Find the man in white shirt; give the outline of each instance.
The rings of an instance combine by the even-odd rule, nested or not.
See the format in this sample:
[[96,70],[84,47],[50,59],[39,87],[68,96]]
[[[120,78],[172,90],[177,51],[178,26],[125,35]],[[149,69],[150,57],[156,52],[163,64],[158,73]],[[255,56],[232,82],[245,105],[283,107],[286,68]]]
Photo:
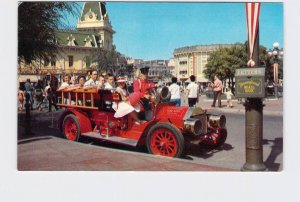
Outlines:
[[98,74],[96,70],[95,69],[92,73],[91,78],[87,81],[85,82],[84,86],[94,86],[98,85],[98,79],[97,81]]
[[69,75],[65,75],[64,77],[64,81],[61,85],[58,90],[60,90],[64,89],[69,86],[70,78],[70,76]]
[[176,77],[172,77],[172,83],[169,87],[169,90],[171,95],[170,102],[174,102],[175,104],[175,106],[181,106],[180,88],[180,87],[177,83],[177,79]]
[[191,83],[187,86],[186,90],[187,90],[188,97],[188,101],[189,107],[191,107],[195,106],[198,101],[199,95],[199,87],[195,82],[195,76],[193,75],[190,76]]

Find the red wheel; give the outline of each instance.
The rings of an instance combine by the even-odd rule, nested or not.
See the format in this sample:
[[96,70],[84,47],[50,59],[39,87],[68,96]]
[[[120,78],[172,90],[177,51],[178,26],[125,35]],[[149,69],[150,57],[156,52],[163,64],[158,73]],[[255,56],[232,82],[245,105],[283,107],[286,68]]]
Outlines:
[[66,139],[74,141],[78,141],[81,133],[80,128],[80,126],[78,120],[76,116],[72,114],[68,114],[64,119],[63,123],[63,127],[64,135]]
[[150,130],[147,137],[147,146],[149,153],[151,153],[157,155],[167,156],[172,157],[179,157],[182,153],[184,146],[184,139],[180,131],[176,128],[170,124],[166,123],[159,123],[155,125],[150,129]]

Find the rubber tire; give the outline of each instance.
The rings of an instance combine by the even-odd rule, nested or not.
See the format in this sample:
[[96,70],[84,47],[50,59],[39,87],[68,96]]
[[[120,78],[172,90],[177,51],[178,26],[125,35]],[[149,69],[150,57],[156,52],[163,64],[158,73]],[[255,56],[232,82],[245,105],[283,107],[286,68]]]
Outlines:
[[[151,140],[154,131],[161,128],[169,130],[174,135],[176,142],[178,146],[176,154],[171,157],[179,157],[181,156],[184,149],[184,138],[182,134],[179,129],[178,129],[169,123],[158,123],[151,127],[149,131],[147,136],[146,143],[148,151],[150,154],[154,154],[151,148]],[[166,155],[161,155],[164,156]]]
[[[79,140],[81,133],[80,126],[79,122],[77,118],[74,114],[70,114],[66,116],[65,115],[63,122],[62,129],[64,137],[69,140],[74,141],[79,141]],[[66,134],[65,131],[65,127],[66,121],[69,119],[73,119],[74,122],[77,128],[77,134],[74,140],[69,139]]]

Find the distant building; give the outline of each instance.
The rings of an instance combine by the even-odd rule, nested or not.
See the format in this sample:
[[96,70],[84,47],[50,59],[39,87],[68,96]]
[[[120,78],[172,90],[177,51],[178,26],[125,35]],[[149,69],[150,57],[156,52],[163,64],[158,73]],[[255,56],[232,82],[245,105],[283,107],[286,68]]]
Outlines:
[[18,71],[19,75],[19,82],[24,82],[28,78],[30,78],[32,82],[36,82],[38,78],[42,80],[47,76],[51,75],[61,79],[62,75],[67,74],[76,75],[85,74],[96,66],[92,62],[91,57],[92,51],[99,47],[108,50],[112,50],[113,46],[113,35],[115,32],[112,28],[107,11],[106,10],[105,3],[101,2],[85,2],[82,9],[80,17],[79,17],[76,30],[57,30],[55,34],[55,38],[57,45],[63,47],[63,52],[56,54],[49,53],[49,58],[45,60],[37,60],[27,64],[23,62],[19,63]]
[[220,48],[225,47],[230,47],[233,45],[225,44],[217,44],[215,45],[205,45],[191,46],[179,48],[175,49],[173,54],[174,58],[175,69],[174,72],[175,76],[181,81],[186,81],[190,76],[191,75],[195,75],[196,77],[196,81],[199,82],[208,82],[208,80],[205,76],[203,72],[206,68],[207,67],[205,67],[208,61],[209,55],[212,52]]
[[171,58],[168,63],[167,65],[167,69],[168,68],[171,75],[175,77],[176,77],[176,75],[175,62],[174,58]]
[[149,67],[149,71],[148,76],[149,80],[151,80],[155,82],[169,82],[171,75],[170,69],[168,65],[169,61],[170,60],[152,60],[144,61],[143,59],[139,59],[127,58],[127,65],[132,65],[134,70],[138,69],[142,67],[148,66]]
[[154,82],[169,82],[170,78],[170,71],[168,67],[168,60],[151,60],[147,61],[144,61],[143,66],[147,66],[150,67],[148,76],[149,80],[151,80]]

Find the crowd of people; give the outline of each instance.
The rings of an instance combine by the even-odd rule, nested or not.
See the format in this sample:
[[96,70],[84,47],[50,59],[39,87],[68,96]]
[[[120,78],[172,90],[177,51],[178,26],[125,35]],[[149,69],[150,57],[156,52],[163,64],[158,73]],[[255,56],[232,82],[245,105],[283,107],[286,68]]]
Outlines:
[[[83,75],[76,78],[69,75],[64,75],[62,84],[56,89],[51,83],[49,79],[45,88],[43,88],[43,84],[39,80],[34,86],[28,78],[24,86],[24,91],[20,88],[18,92],[18,107],[19,111],[23,110],[25,100],[27,99],[31,109],[33,110],[33,104],[35,103],[36,109],[41,111],[43,107],[42,106],[48,105],[48,111],[51,112],[52,108],[59,109],[56,105],[57,101],[57,91],[69,91],[80,88],[85,89],[104,89],[117,91],[121,96],[121,102],[112,106],[116,112],[114,117],[119,118],[128,114],[137,125],[142,123],[141,119],[146,119],[146,114],[138,116],[137,112],[151,110],[150,100],[151,98],[150,90],[159,85],[149,81],[148,78],[149,67],[144,67],[137,70],[136,75],[136,80],[132,83],[133,92],[129,93],[128,81],[123,77],[116,77],[109,73],[103,73],[99,74],[96,70],[91,72],[88,77]],[[199,103],[199,99],[204,90],[203,86],[196,83],[196,77],[191,74],[189,84],[185,86],[183,85],[179,85],[176,77],[171,78],[172,82],[168,87],[170,92],[170,102],[175,103],[175,106],[181,106],[186,99],[189,107],[194,107]],[[222,107],[221,100],[221,94],[224,93],[226,95],[228,107],[233,107],[232,100],[232,93],[229,87],[224,89],[221,81],[216,74],[214,78],[214,82],[208,83],[207,87],[210,87],[214,93],[212,107],[216,107],[216,101],[218,107]],[[65,98],[65,103],[67,103],[67,98]]]
[[37,80],[39,81],[35,84],[31,83],[30,79],[27,79],[25,83],[23,88],[19,86],[18,95],[18,111],[21,112],[24,108],[25,101],[29,104],[29,108],[34,111],[34,103],[36,107],[35,109],[41,111],[42,111],[43,107],[44,106],[48,105],[49,107],[49,111],[51,111],[52,104],[57,110],[57,109],[55,97],[55,89],[54,87],[50,85],[50,81],[47,81],[47,84],[45,88],[43,88],[43,85],[41,80]]

